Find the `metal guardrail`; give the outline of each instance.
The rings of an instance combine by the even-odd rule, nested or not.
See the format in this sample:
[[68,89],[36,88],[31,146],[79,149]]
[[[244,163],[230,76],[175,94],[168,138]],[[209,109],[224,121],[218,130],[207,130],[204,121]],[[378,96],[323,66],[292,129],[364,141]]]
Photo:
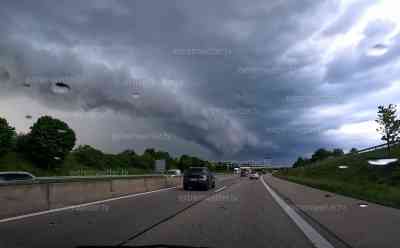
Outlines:
[[[367,148],[362,149],[357,152],[358,153],[364,153],[370,151],[376,150],[380,148],[387,147],[387,144],[383,144],[379,145]],[[388,146],[391,147],[392,147],[396,145],[400,144],[400,141],[392,143]]]
[[161,174],[140,174],[138,175],[108,175],[88,176],[66,176],[46,177],[36,177],[35,179],[40,182],[63,182],[89,180],[99,180],[120,179],[127,179],[140,178],[159,177],[163,177],[167,175]]
[[106,181],[120,179],[130,179],[151,178],[164,177],[168,177],[168,175],[162,174],[144,174],[140,175],[121,175],[99,176],[70,176],[48,177],[35,177],[34,180],[3,182],[0,183],[0,186],[15,185],[38,184],[58,183],[73,182],[78,182],[101,181]]

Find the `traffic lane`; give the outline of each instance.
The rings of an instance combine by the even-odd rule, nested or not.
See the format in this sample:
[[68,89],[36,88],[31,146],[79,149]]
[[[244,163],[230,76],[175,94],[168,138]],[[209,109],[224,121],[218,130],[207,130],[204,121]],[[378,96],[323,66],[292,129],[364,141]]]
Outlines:
[[[1,235],[0,242],[5,247],[73,247],[79,244],[110,244],[117,243],[129,237],[132,233],[137,232],[150,225],[182,208],[188,206],[190,202],[184,201],[185,197],[196,198],[204,197],[212,192],[193,191],[187,192],[179,189],[166,192],[160,192],[142,196],[110,202],[80,209],[77,211],[67,211],[29,218],[17,221],[9,222],[0,224],[0,231]],[[229,185],[233,181],[227,181],[220,185]]]
[[220,182],[231,179],[236,178],[240,177],[239,176],[235,174],[217,174],[215,175],[216,181],[220,181]]
[[[0,247],[17,247],[22,248],[29,247],[75,247],[79,245],[114,245],[126,240],[133,235],[167,217],[188,206],[192,203],[190,199],[200,199],[213,193],[213,190],[207,191],[184,191],[180,188],[138,196],[133,198],[123,199],[95,205],[74,210],[70,210],[27,218],[9,222],[0,223]],[[228,186],[235,183],[236,178],[217,183],[217,187]]]
[[160,244],[190,246],[221,247],[282,247],[286,248],[291,247],[295,248],[310,247],[314,247],[304,235],[273,199],[259,180],[250,180],[247,178],[241,178],[240,182],[218,193],[187,210],[183,212],[174,218],[163,223],[126,244],[128,245],[149,245]]

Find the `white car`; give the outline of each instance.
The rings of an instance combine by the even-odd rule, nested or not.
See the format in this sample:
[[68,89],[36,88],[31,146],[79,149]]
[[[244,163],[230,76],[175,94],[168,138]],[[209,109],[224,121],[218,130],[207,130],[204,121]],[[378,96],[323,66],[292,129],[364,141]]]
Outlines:
[[18,171],[7,171],[5,172],[0,172],[0,184],[3,183],[23,182],[34,182],[35,180],[35,176],[30,173],[26,172]]
[[259,174],[256,172],[252,173],[249,175],[250,180],[251,179],[259,179]]
[[169,170],[165,173],[168,175],[173,177],[176,176],[180,176],[182,175],[181,170],[177,169],[173,169]]

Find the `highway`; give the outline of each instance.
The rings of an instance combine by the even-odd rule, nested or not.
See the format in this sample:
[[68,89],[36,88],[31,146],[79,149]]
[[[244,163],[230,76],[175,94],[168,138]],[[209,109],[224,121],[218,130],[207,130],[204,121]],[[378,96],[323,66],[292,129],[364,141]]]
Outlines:
[[74,247],[86,245],[127,245],[131,246],[160,244],[213,247],[281,247],[312,247],[311,243],[302,232],[285,213],[268,192],[260,180],[233,177],[217,180],[217,185],[214,190],[206,191],[184,191],[179,188],[165,190],[130,198],[113,201],[84,208],[53,213],[0,223],[0,247]]
[[350,247],[334,235],[321,229],[314,223],[308,224],[310,220],[298,214],[281,199],[265,182],[271,176],[267,176],[260,180],[252,180],[235,176],[227,177],[218,177],[216,189],[206,191],[185,191],[180,188],[170,188],[88,206],[84,207],[13,220],[0,222],[0,247],[14,248],[37,247],[69,247],[92,246],[127,246],[170,245],[190,247],[307,247]]

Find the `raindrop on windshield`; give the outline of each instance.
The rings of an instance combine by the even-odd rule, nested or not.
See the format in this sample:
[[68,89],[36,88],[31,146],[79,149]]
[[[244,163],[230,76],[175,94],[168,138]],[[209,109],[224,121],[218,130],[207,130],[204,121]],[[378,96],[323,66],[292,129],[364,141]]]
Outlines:
[[398,161],[398,159],[394,158],[390,158],[392,159],[382,159],[372,160],[368,160],[368,164],[372,165],[381,166],[389,165],[390,164]]
[[237,90],[236,93],[236,97],[242,99],[240,98],[244,98],[244,92],[240,90]]
[[54,160],[60,160],[62,158],[58,157],[54,157]]
[[58,133],[62,133],[63,134],[67,132],[67,131],[62,129],[58,129],[57,131]]
[[25,118],[28,119],[32,119],[32,116],[30,115],[26,115]]
[[51,90],[52,88],[53,93],[60,94],[64,94],[68,93],[71,89],[71,87],[67,84],[61,81],[58,81],[56,82],[51,85]]
[[359,207],[363,208],[368,207],[368,204],[364,203],[360,203],[359,205],[358,203]]
[[387,53],[389,49],[388,46],[387,46],[383,44],[376,44],[367,51],[367,55],[370,56],[381,56]]
[[10,80],[11,76],[10,78],[10,74],[6,68],[2,67],[0,67],[0,81],[6,81]]

